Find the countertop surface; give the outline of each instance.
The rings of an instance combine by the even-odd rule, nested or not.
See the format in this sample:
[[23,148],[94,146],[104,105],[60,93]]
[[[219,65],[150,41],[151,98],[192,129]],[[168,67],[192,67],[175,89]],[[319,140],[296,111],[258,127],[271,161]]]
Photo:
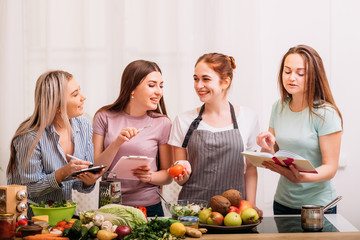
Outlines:
[[320,240],[345,239],[356,240],[360,239],[360,231],[352,225],[352,224],[339,214],[326,214],[325,219],[324,228],[322,232],[304,232],[301,227],[300,215],[285,215],[269,217],[264,217],[260,224],[249,232],[239,232],[233,233],[222,230],[215,233],[211,232],[203,235],[202,239],[206,240],[217,239],[250,239],[248,240],[267,239],[271,240],[274,239],[309,240],[315,239]]

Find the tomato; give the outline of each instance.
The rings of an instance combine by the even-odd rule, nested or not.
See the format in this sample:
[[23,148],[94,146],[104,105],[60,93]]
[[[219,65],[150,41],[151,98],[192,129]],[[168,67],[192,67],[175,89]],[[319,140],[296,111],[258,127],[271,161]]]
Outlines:
[[71,228],[73,224],[69,223],[62,226],[64,229],[71,227],[69,228]]
[[57,223],[56,226],[59,227],[63,227],[65,225],[69,223],[66,221],[61,221]]
[[171,177],[173,178],[177,177],[182,174],[183,174],[184,170],[185,169],[183,165],[179,164],[175,164],[175,165],[170,168],[169,168],[168,172]]

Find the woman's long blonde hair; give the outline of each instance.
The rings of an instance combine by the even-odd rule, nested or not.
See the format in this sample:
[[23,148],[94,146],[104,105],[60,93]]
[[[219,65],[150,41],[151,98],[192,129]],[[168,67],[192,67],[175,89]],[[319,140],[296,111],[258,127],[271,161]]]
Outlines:
[[37,132],[36,136],[28,152],[25,162],[27,164],[32,153],[39,141],[46,127],[51,125],[58,111],[60,110],[61,117],[65,124],[69,133],[69,136],[72,136],[72,130],[67,113],[66,96],[66,89],[68,81],[73,77],[70,73],[59,70],[54,71],[49,71],[42,74],[38,79],[36,83],[35,94],[35,108],[32,115],[20,124],[11,141],[10,152],[10,158],[7,170],[7,174],[14,174],[17,166],[16,159],[16,153],[14,145],[14,140],[18,137],[31,132]]

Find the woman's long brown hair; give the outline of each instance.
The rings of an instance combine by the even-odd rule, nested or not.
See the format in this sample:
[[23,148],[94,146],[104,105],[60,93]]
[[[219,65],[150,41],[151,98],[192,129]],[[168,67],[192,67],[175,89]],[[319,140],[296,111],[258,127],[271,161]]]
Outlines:
[[308,104],[310,114],[314,114],[318,116],[313,109],[325,107],[325,104],[330,104],[331,107],[335,109],[341,119],[341,123],[343,124],[343,121],[341,113],[335,103],[328,81],[322,59],[319,55],[314,49],[309,46],[305,45],[299,45],[289,49],[287,53],[283,56],[278,76],[278,83],[280,91],[281,97],[281,102],[284,103],[287,99],[291,99],[291,95],[286,90],[283,84],[283,80],[282,75],[284,70],[284,66],[285,60],[289,54],[299,54],[303,59],[305,63],[305,79],[306,91],[304,97]]
[[[99,112],[105,110],[115,111],[117,112],[124,111],[126,107],[130,100],[132,91],[135,89],[148,74],[155,71],[162,73],[158,65],[154,62],[143,60],[137,60],[128,64],[124,71],[122,75],[120,93],[118,97],[114,103],[105,106],[101,108],[96,112]],[[164,97],[162,97],[159,102],[157,109],[155,110],[148,111],[148,115],[155,117],[160,115],[152,113],[158,113],[167,116],[167,113],[164,100]]]

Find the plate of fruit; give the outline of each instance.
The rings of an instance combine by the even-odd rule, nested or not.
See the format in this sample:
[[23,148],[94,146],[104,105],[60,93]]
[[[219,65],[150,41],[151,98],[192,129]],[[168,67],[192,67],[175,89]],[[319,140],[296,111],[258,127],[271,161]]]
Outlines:
[[210,200],[210,208],[207,208],[200,211],[199,216],[200,227],[207,228],[209,232],[229,233],[233,233],[250,232],[255,227],[261,223],[261,219],[257,212],[247,200],[243,200],[240,192],[234,189],[231,189],[220,195],[213,196]]

